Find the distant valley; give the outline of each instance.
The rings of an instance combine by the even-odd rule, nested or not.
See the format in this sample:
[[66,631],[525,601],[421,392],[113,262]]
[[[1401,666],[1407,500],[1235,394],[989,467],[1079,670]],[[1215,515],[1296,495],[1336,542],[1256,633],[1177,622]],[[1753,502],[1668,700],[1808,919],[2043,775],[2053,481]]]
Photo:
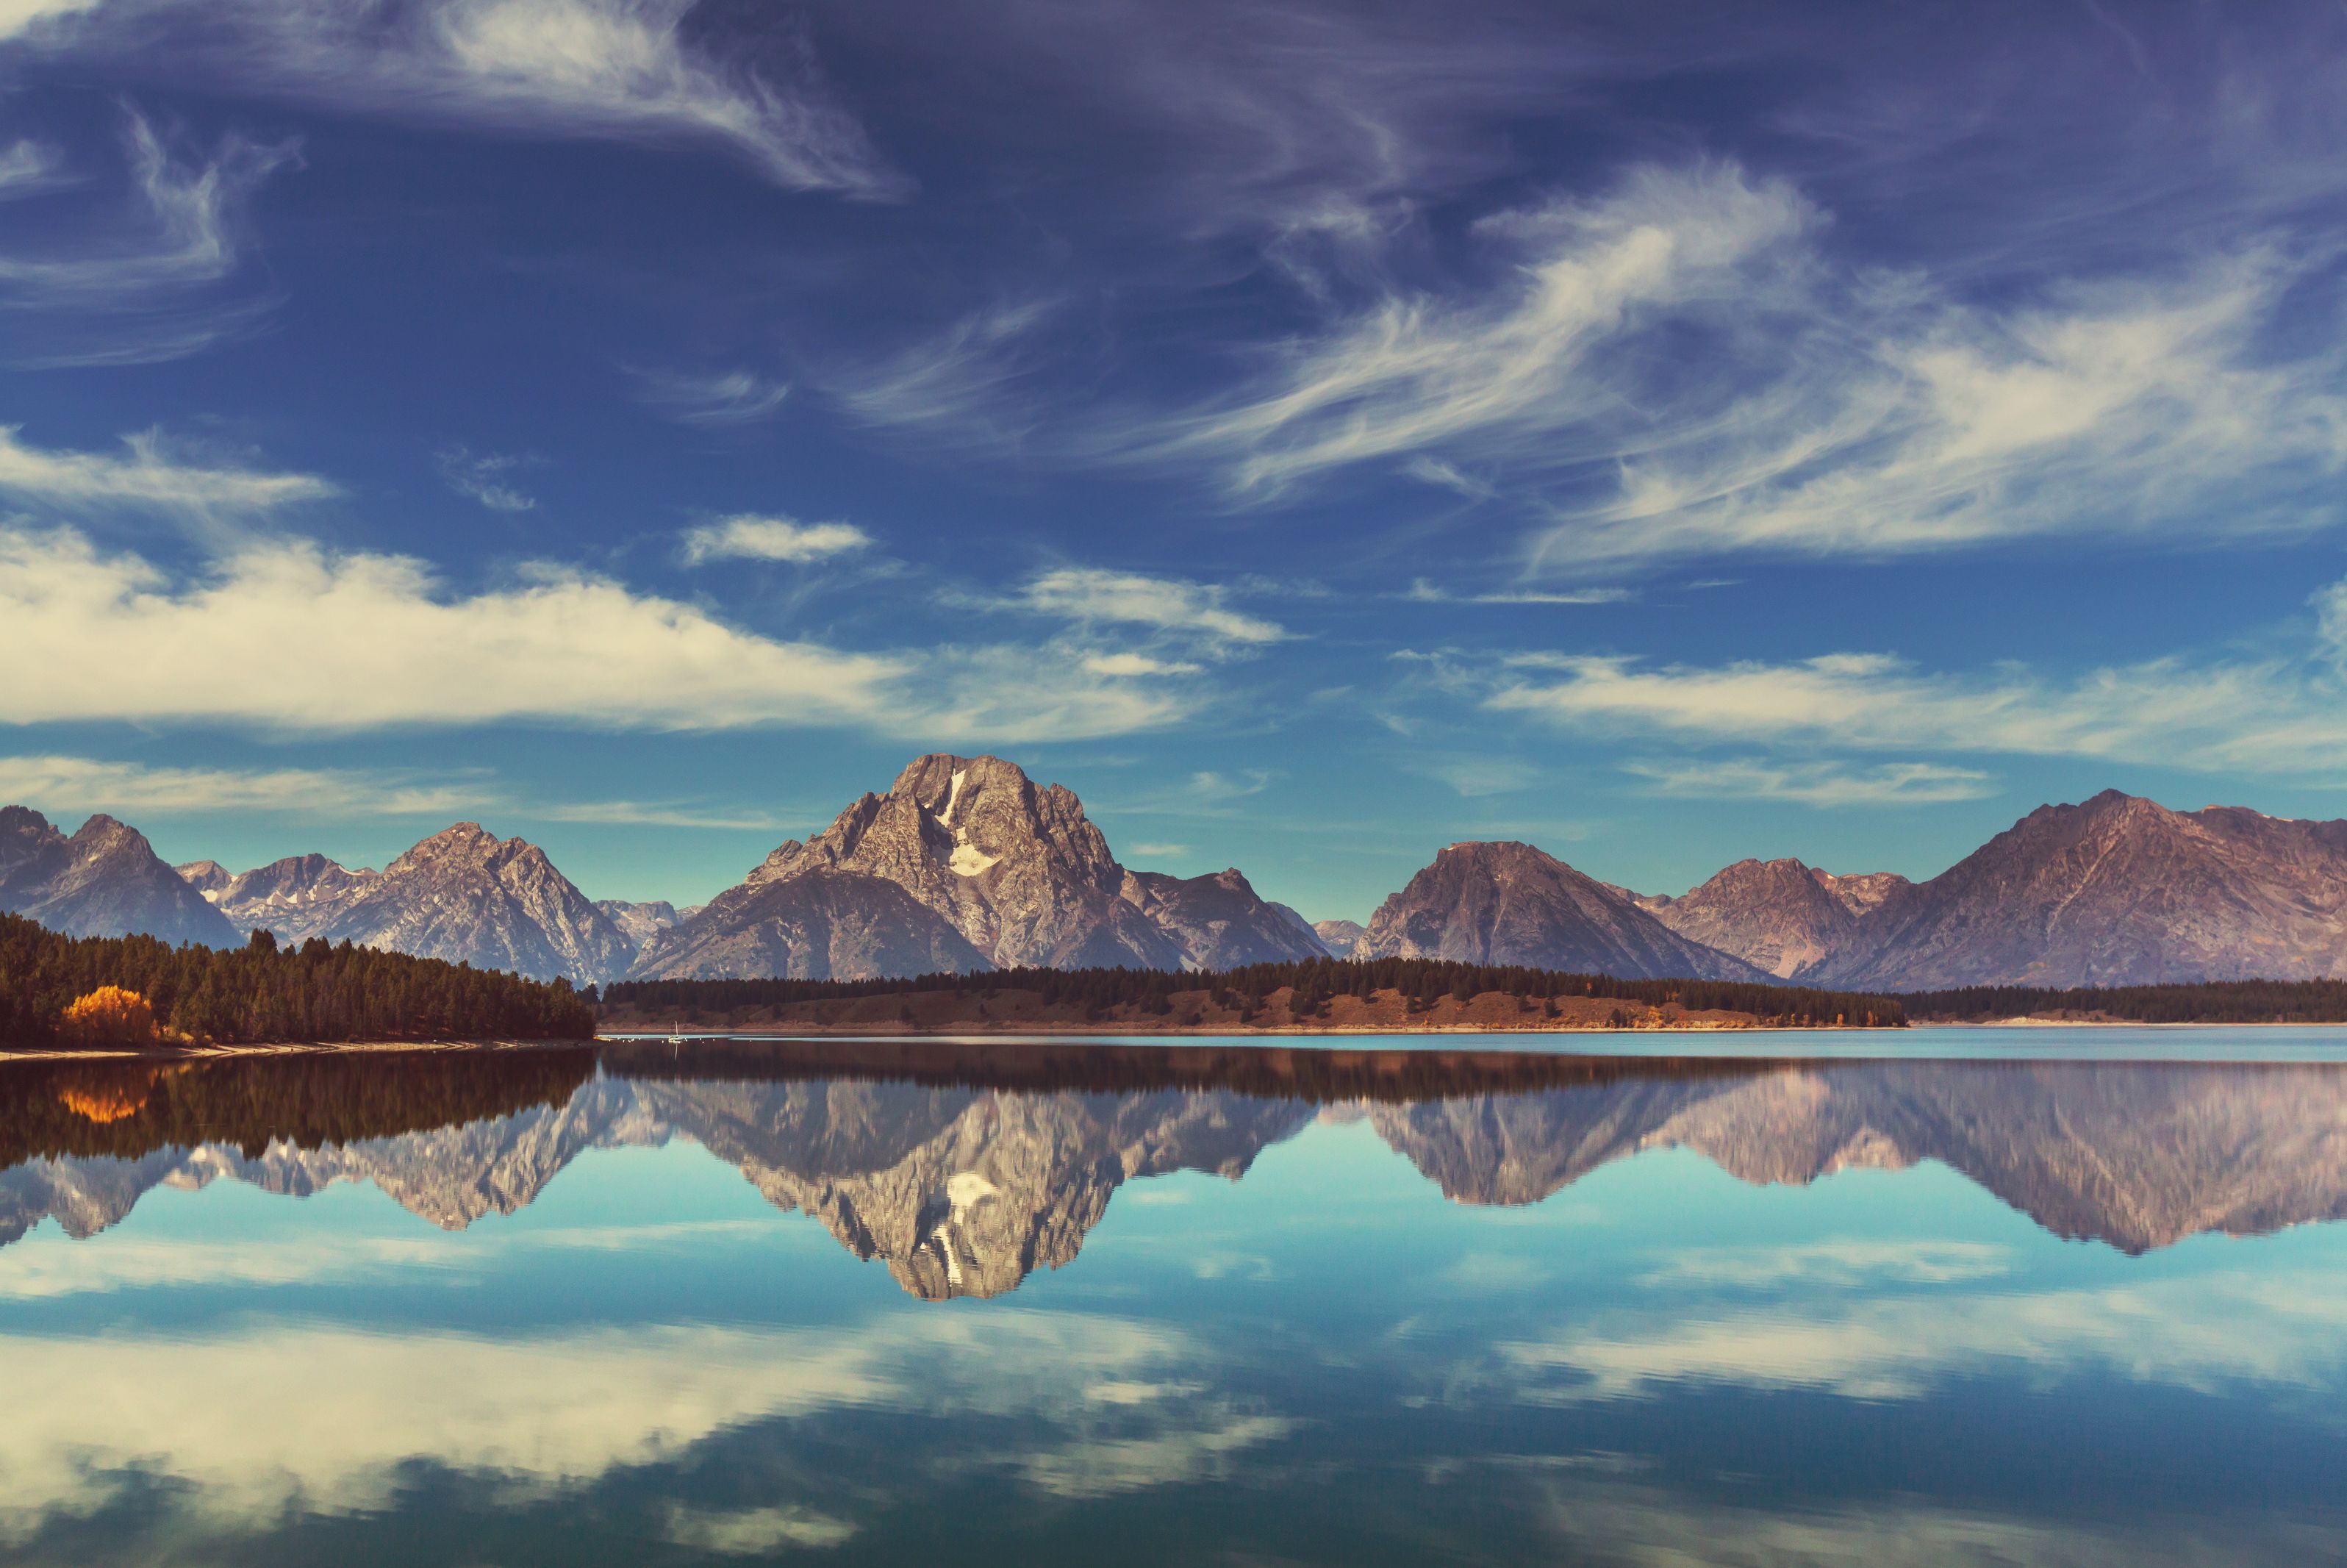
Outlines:
[[1014,968],[1213,969],[1321,958],[1420,958],[1649,978],[1782,981],[1870,991],[2347,976],[2347,823],[2282,820],[2235,806],[2184,813],[2112,791],[2081,804],[2043,806],[1942,874],[1921,883],[1882,872],[1833,875],[1790,859],[1741,861],[1683,895],[1643,895],[1596,880],[1528,844],[1450,845],[1363,922],[1318,921],[1261,896],[1238,869],[1187,878],[1124,866],[1073,794],[999,758],[936,754],[914,760],[884,793],[864,794],[808,841],[787,840],[705,907],[589,898],[536,845],[462,823],[425,839],[378,872],[305,853],[237,874],[210,860],[169,867],[135,828],[101,815],[68,836],[27,806],[0,808],[0,907],[76,935],[149,934],[223,947],[261,927],[290,943],[318,937],[586,985],[631,979],[858,979]]

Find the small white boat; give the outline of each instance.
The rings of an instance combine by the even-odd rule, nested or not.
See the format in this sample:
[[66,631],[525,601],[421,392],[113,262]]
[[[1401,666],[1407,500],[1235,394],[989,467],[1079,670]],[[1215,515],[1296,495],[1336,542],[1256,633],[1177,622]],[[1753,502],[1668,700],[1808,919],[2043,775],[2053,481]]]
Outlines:
[[680,1045],[686,1042],[687,1037],[679,1031],[678,1025],[672,1020],[671,1034],[667,1038],[667,1043],[673,1045]]

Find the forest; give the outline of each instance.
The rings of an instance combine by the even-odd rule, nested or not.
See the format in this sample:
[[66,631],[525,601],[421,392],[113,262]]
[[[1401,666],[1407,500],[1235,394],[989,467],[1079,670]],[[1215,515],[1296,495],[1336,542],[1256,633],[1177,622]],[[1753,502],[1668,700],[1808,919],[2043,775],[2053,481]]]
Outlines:
[[[594,1032],[593,1007],[565,980],[540,982],[514,975],[313,938],[296,948],[281,948],[272,934],[257,930],[243,949],[175,947],[151,937],[72,938],[18,916],[0,915],[0,1048],[24,1049],[78,1041],[67,1018],[93,1018],[92,999],[118,1001],[113,987],[150,1013],[152,1043],[228,1044],[415,1040],[589,1040]],[[105,1010],[110,1028],[127,1012],[118,1006]],[[133,1036],[103,1043],[146,1044]]]
[[1913,1018],[1949,1021],[2032,1016],[2065,1016],[2153,1023],[2347,1023],[2347,979],[2283,980],[2250,979],[2100,988],[2052,989],[2001,986],[1968,988],[1906,994],[1903,999]]
[[1177,993],[1209,992],[1218,1007],[1234,1007],[1249,1018],[1277,990],[1293,987],[1296,1016],[1309,1017],[1339,994],[1367,999],[1381,991],[1399,991],[1418,1013],[1446,994],[1462,1000],[1494,991],[1535,1003],[1568,996],[1620,999],[1658,1007],[1741,1011],[1783,1026],[1849,1024],[1901,1027],[1908,1013],[1898,998],[1753,983],[1694,979],[1627,979],[1520,967],[1482,966],[1440,960],[1386,958],[1358,962],[1332,958],[1255,965],[1218,972],[1183,972],[1136,968],[1012,969],[866,980],[730,979],[627,981],[614,984],[600,993],[604,1003],[688,1017],[844,998],[945,991],[987,998],[1010,990],[1039,992],[1046,1007],[1070,1001],[1100,1011],[1130,1004],[1160,1016],[1172,1014]]

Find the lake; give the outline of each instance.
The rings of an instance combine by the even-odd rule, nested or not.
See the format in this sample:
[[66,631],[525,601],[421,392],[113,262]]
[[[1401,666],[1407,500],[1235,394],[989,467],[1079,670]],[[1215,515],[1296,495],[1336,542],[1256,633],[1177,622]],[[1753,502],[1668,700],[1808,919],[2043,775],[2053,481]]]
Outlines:
[[[1523,1035],[1395,1041],[953,1044],[609,1042],[598,1049],[0,1065],[0,1563],[595,1564],[801,1563],[2177,1564],[2347,1561],[2347,1068],[2327,1030],[1914,1030],[1899,1036],[1577,1037],[1587,1057]],[[1828,1047],[1892,1059],[1778,1061]]]

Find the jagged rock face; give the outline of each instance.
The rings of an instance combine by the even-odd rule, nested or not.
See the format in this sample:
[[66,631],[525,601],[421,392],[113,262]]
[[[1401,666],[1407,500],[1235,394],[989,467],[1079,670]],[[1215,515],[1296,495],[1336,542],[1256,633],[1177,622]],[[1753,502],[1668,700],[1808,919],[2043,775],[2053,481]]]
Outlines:
[[1315,932],[1292,911],[1261,898],[1237,868],[1184,880],[1162,873],[1125,872],[1121,897],[1181,944],[1185,968],[1224,969],[1250,964],[1315,959],[1327,956]]
[[1862,916],[1871,912],[1894,893],[1911,885],[1909,879],[1894,873],[1882,872],[1839,876],[1811,867],[1810,876],[1854,914]]
[[542,850],[519,839],[502,840],[468,822],[425,839],[399,857],[313,932],[322,938],[547,979],[561,976],[581,984],[614,979],[626,970],[634,950],[620,929],[554,867]]
[[350,870],[319,854],[291,856],[231,877],[214,861],[202,861],[178,868],[179,875],[241,929],[269,929],[282,942],[296,943],[323,931],[381,876],[372,869]]
[[1678,977],[1747,979],[1768,978],[1741,960],[1673,932],[1625,894],[1522,843],[1474,843],[1450,845],[1378,908],[1358,951],[1361,958],[1421,958],[1493,965],[1520,965],[1629,978]]
[[2347,975],[2347,823],[2280,820],[2236,807],[2178,813],[2144,799],[2108,791],[2081,804],[2044,806],[1937,878],[1894,891],[1860,923],[1858,943],[1809,977],[1833,985],[1922,989],[1987,984],[2074,986],[2256,978],[2299,979]]
[[1664,924],[1686,938],[1733,955],[1776,977],[1789,979],[1843,949],[1859,926],[1859,915],[1809,867],[1796,859],[1747,860],[1727,867],[1682,897],[1641,901]]
[[632,972],[640,977],[706,979],[749,976],[816,979],[971,972],[994,967],[945,917],[917,901],[904,887],[876,876],[819,869],[729,889],[695,917],[655,933],[636,960]]
[[92,815],[70,839],[59,834],[41,814],[21,806],[0,807],[0,910],[21,914],[67,935],[113,937],[140,933],[175,943],[190,941],[220,948],[241,945],[244,935],[163,861],[139,832],[106,815]]
[[1345,919],[1336,919],[1314,922],[1313,930],[1327,952],[1333,957],[1349,959],[1355,956],[1367,936],[1367,927],[1357,922]]
[[[1281,914],[1235,874],[1189,881],[1124,871],[1073,794],[1059,784],[1038,788],[1018,766],[998,758],[930,754],[907,766],[885,795],[865,794],[813,840],[784,842],[738,886],[648,946],[631,972],[638,978],[817,973],[856,978],[979,967],[962,959],[943,963],[929,935],[908,929],[909,956],[900,960],[850,956],[853,965],[908,963],[914,968],[840,968],[841,958],[789,949],[788,920],[774,919],[756,941],[736,941],[746,911],[766,888],[824,871],[861,879],[760,909],[786,909],[807,919],[802,906],[819,902],[828,921],[842,918],[853,889],[877,922],[890,902],[868,884],[891,884],[943,921],[991,966],[1180,968],[1246,959],[1204,956],[1240,952],[1317,957]],[[723,926],[732,930],[723,941],[702,939]],[[809,941],[825,935],[822,921],[813,922]]]
[[639,902],[613,899],[594,900],[595,907],[610,918],[633,948],[640,949],[658,933],[677,925],[683,917],[673,904],[664,900]]

